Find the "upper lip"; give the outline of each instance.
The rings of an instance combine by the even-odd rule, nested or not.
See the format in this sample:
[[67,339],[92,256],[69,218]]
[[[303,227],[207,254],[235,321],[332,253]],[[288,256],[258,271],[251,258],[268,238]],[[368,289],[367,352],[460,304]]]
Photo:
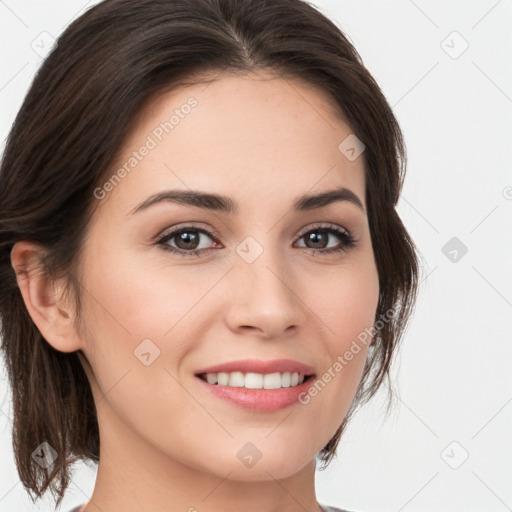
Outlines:
[[294,360],[288,359],[262,360],[256,359],[246,359],[242,360],[236,360],[218,364],[201,369],[196,372],[196,375],[208,373],[215,373],[224,372],[228,373],[238,371],[247,373],[250,372],[265,374],[280,372],[281,373],[288,372],[292,373],[296,372],[300,374],[309,375],[314,375],[314,368],[306,364]]

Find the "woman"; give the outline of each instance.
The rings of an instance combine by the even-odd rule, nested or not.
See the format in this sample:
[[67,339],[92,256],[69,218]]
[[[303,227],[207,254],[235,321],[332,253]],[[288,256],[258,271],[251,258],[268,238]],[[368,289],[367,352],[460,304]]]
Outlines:
[[99,464],[93,495],[77,511],[195,511],[256,510],[261,512],[342,511],[317,502],[314,483],[317,459],[326,467],[333,458],[341,436],[357,407],[369,400],[383,384],[416,298],[418,267],[416,250],[395,209],[404,178],[405,150],[399,126],[385,98],[348,40],[330,20],[302,0],[105,0],[68,26],[35,78],[13,126],[5,150],[0,175],[0,248],[2,345],[13,395],[13,445],[20,478],[27,491],[39,497],[49,489],[62,501],[74,461],[83,460]]

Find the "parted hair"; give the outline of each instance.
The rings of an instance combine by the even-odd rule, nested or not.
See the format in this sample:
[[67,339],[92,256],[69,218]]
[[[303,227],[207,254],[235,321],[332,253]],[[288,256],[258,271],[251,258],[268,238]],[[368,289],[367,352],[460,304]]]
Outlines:
[[[93,191],[111,175],[115,159],[148,102],[157,95],[187,83],[195,83],[202,74],[243,74],[260,69],[316,86],[327,94],[337,113],[364,145],[365,196],[370,233],[379,279],[379,296],[373,335],[359,386],[344,421],[317,457],[326,468],[335,454],[340,438],[356,409],[373,397],[384,382],[390,383],[390,366],[414,307],[418,287],[419,255],[396,210],[405,175],[406,151],[402,132],[388,102],[351,42],[337,25],[312,4],[302,0],[104,0],[88,10],[66,28],[36,74],[9,133],[0,167],[0,296],[1,347],[12,395],[12,444],[18,472],[25,490],[39,498],[48,490],[55,494],[59,505],[69,484],[72,464],[80,460],[98,463],[101,450],[96,410],[90,386],[82,364],[83,351],[64,353],[54,349],[35,326],[24,302],[10,258],[14,243],[26,239],[46,248],[39,267],[51,279],[66,278],[67,292],[76,306],[76,321],[79,326],[81,289],[78,265],[86,231],[97,201]],[[32,452],[46,441],[59,456],[46,468],[35,462]],[[393,397],[392,386],[388,386],[390,403]]]

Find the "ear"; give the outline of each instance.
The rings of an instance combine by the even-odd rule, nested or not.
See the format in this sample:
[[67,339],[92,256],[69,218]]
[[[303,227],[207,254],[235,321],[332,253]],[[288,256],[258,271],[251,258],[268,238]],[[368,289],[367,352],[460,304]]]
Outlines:
[[29,314],[45,340],[54,348],[62,352],[72,352],[82,348],[83,343],[75,328],[72,308],[62,300],[62,293],[64,289],[64,281],[52,282],[44,273],[40,262],[42,255],[46,252],[44,248],[38,244],[26,241],[20,241],[15,244],[11,252],[11,264],[17,275],[17,282]]

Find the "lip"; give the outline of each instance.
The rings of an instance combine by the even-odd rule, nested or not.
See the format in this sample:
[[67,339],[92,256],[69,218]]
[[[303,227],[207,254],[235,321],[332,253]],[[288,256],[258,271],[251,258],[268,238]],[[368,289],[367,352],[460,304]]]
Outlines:
[[239,387],[221,386],[209,383],[196,376],[197,380],[203,388],[214,396],[222,400],[251,411],[260,412],[274,412],[299,403],[300,395],[306,394],[314,380],[313,376],[306,377],[302,384],[292,387],[273,389],[251,389]]
[[224,372],[228,373],[238,371],[245,373],[249,372],[265,374],[280,372],[281,373],[288,372],[293,373],[295,372],[304,374],[306,376],[315,374],[315,370],[312,366],[290,359],[276,359],[272,360],[250,359],[245,359],[226,362],[203,368],[195,372],[195,375],[210,373],[215,373]]
[[[279,410],[297,403],[301,394],[306,393],[315,377],[315,371],[313,367],[304,363],[290,359],[263,360],[259,359],[246,359],[226,362],[203,368],[194,373],[201,386],[214,396],[224,401],[228,401],[235,405],[249,410],[261,412],[271,412]],[[250,389],[242,387],[221,386],[209,383],[201,378],[202,374],[223,372],[228,373],[236,371],[246,373],[251,372],[264,374],[289,372],[303,374],[305,378],[304,382],[296,386],[276,389]]]

